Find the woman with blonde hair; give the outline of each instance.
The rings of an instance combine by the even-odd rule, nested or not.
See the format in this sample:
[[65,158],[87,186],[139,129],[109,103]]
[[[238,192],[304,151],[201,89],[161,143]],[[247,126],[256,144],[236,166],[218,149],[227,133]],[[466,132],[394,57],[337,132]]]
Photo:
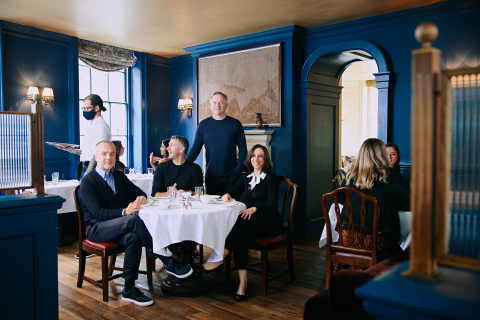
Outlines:
[[[342,186],[348,186],[356,188],[364,193],[375,197],[380,206],[378,225],[378,232],[379,236],[378,247],[381,250],[400,249],[398,243],[400,239],[400,225],[398,211],[400,207],[408,207],[409,203],[409,195],[408,188],[404,183],[399,173],[389,166],[385,144],[379,139],[370,138],[364,141],[359,151],[357,160],[349,171]],[[347,230],[343,230],[343,239],[346,243],[353,235],[355,244],[359,243],[360,219],[360,214],[361,200],[356,194],[352,194],[352,198],[354,226],[354,233],[352,236],[348,230],[348,216],[346,211],[346,206],[344,206],[341,214],[342,225]],[[370,203],[367,207],[365,231],[367,235],[365,242],[366,247],[370,249],[371,245],[373,230],[373,207]],[[344,202],[341,196],[340,201]]]

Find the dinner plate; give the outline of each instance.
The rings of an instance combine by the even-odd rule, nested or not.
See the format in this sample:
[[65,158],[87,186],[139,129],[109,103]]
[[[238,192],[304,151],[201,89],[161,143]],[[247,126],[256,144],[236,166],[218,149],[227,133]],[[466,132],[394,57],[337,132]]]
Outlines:
[[158,197],[150,197],[150,199],[158,200],[163,199],[169,199],[169,197],[167,196],[162,196]]

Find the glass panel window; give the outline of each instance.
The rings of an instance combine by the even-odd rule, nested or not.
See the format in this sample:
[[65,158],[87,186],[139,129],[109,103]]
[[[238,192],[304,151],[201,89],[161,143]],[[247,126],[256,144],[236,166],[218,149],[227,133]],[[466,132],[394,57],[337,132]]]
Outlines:
[[110,101],[113,102],[124,102],[126,101],[125,88],[125,73],[123,72],[112,72],[109,76],[109,91]]
[[112,140],[121,140],[126,153],[121,157],[121,161],[128,167],[128,159],[127,155],[129,146],[127,137],[129,118],[129,106],[127,102],[128,82],[126,78],[127,74],[126,69],[116,72],[103,72],[91,68],[79,60],[79,89],[80,99],[79,104],[80,124],[80,143],[84,142],[84,137],[88,129],[88,122],[83,116],[83,99],[90,94],[97,94],[103,99],[105,107],[107,111],[102,112],[102,116],[111,129]]
[[124,104],[118,104],[112,103],[111,106],[111,130],[112,136],[115,135],[126,135],[127,133],[127,118],[126,105]]

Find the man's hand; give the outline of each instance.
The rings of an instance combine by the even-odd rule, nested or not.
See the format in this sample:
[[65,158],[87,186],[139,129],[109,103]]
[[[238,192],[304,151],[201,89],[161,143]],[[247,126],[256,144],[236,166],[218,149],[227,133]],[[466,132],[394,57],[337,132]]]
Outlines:
[[76,152],[73,148],[69,147],[61,146],[56,145],[55,147],[62,150],[72,153],[76,153]]
[[140,196],[138,197],[137,197],[135,201],[130,203],[126,209],[125,210],[124,215],[129,215],[137,213],[140,210],[141,206],[142,205],[147,203],[146,197]]
[[221,199],[225,202],[227,202],[227,203],[231,201],[231,197],[229,193],[225,193],[227,194],[223,195]]
[[239,213],[239,214],[241,218],[250,220],[251,215],[257,211],[256,207],[251,207]]

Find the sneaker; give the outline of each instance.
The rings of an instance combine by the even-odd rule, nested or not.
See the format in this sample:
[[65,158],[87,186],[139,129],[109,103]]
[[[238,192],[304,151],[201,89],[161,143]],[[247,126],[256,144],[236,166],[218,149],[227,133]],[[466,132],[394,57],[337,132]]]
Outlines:
[[163,257],[162,262],[164,263],[164,267],[167,273],[171,274],[180,279],[186,278],[190,276],[193,272],[192,268],[181,263],[181,262],[174,258]]
[[148,306],[153,304],[153,300],[149,297],[145,295],[142,291],[135,287],[134,287],[128,291],[123,290],[122,293],[122,300],[125,301],[135,303],[136,305],[143,306]]
[[[92,253],[85,252],[85,258],[95,257],[94,256],[96,255]],[[79,253],[77,253],[76,255],[75,253],[75,258],[78,259],[79,259]]]

